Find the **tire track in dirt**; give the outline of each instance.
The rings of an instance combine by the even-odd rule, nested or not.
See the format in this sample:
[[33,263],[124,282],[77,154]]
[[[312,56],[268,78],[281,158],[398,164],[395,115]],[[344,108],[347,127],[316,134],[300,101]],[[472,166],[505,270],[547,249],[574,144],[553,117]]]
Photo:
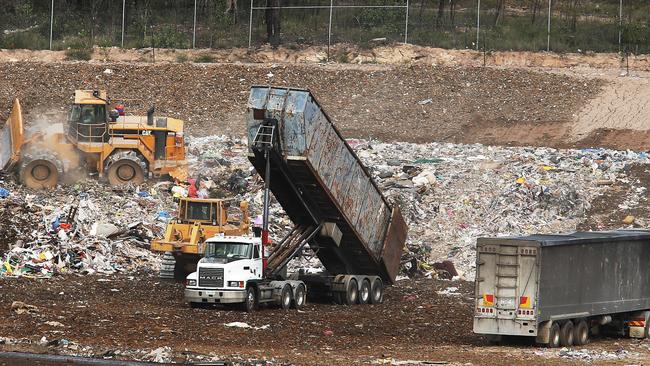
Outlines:
[[[619,130],[644,131],[650,130],[650,73],[642,72],[635,72],[633,76],[618,76],[608,75],[603,78],[608,81],[602,92],[588,103],[578,115],[578,119],[572,128],[570,138],[573,143],[585,139],[594,140],[591,135],[601,130],[601,136],[604,130]],[[621,141],[621,148],[625,148],[624,141]]]

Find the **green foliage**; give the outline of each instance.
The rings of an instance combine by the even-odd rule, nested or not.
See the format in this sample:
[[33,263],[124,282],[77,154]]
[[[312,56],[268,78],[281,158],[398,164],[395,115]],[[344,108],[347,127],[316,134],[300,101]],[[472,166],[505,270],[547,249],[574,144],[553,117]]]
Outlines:
[[183,53],[180,53],[176,54],[176,61],[181,63],[186,62],[189,60],[187,54]]
[[629,24],[623,27],[622,38],[622,42],[627,45],[635,46],[636,45],[643,44],[647,45],[650,40],[650,28],[647,23],[640,23],[638,22]]
[[215,62],[215,57],[209,54],[203,54],[201,55],[200,55],[195,58],[195,62],[200,63],[211,63]]
[[49,47],[49,40],[41,35],[35,31],[27,31],[25,32],[18,32],[10,34],[0,37],[0,48],[11,49],[45,49]]
[[155,47],[162,48],[189,48],[190,44],[189,40],[185,34],[178,31],[175,27],[170,25],[166,25],[155,31],[153,36],[154,40]]
[[66,59],[69,60],[78,60],[87,61],[91,59],[92,57],[92,49],[74,49],[72,48],[65,51]]
[[25,28],[31,26],[35,22],[36,18],[34,14],[33,8],[31,4],[25,1],[24,3],[16,5],[15,10],[15,16],[13,21],[17,26]]

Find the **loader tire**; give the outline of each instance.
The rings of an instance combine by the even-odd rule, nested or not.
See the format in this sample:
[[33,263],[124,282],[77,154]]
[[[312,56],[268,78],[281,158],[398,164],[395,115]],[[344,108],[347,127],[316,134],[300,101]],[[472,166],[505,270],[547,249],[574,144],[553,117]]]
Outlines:
[[130,184],[139,185],[143,183],[145,178],[145,173],[147,170],[147,166],[143,159],[134,151],[130,151],[120,151],[112,155],[108,158],[106,163],[107,173],[107,177],[110,185],[115,186],[122,186]]
[[33,189],[48,189],[53,188],[57,185],[60,176],[63,172],[63,165],[54,153],[43,152],[38,154],[32,154],[26,155],[25,159],[21,165],[20,170],[20,178],[22,183],[26,186]]
[[163,258],[159,274],[160,279],[174,279],[174,273],[176,262],[175,258],[171,252],[165,252]]

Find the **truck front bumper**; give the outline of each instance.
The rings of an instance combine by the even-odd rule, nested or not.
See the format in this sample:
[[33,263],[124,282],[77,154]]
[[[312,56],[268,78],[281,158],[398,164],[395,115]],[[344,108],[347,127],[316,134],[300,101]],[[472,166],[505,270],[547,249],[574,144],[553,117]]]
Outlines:
[[246,292],[242,290],[217,290],[197,289],[185,288],[185,300],[190,303],[243,303],[246,297]]

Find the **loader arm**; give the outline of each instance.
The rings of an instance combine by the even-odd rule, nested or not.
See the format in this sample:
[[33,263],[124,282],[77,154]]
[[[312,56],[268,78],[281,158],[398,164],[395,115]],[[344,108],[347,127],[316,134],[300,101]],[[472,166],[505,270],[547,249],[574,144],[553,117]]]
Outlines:
[[0,171],[5,170],[10,170],[17,164],[20,159],[20,152],[24,143],[24,130],[21,105],[18,99],[15,99],[13,103],[12,110],[9,117],[0,133]]

